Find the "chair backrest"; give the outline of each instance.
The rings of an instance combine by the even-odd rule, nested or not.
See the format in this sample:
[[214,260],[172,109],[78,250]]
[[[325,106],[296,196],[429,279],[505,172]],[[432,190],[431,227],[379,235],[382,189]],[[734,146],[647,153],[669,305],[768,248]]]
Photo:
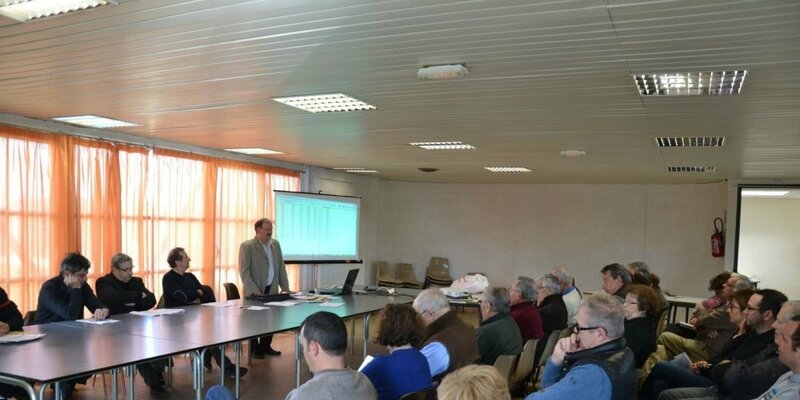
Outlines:
[[666,327],[668,318],[669,317],[670,307],[666,307],[659,312],[659,316],[655,327],[656,331],[656,338],[663,332]]
[[509,382],[515,367],[518,355],[501,355],[495,360],[494,366],[506,380],[508,382]]
[[375,263],[377,272],[376,276],[378,281],[386,280],[390,281],[395,279],[394,273],[389,268],[388,262],[384,261],[376,261]]
[[399,400],[436,400],[436,387],[435,386],[419,391],[407,393],[400,397]]
[[223,285],[226,291],[226,298],[227,300],[231,300],[240,299],[240,295],[238,289],[238,287],[233,283],[227,282],[229,283],[224,283]]
[[25,315],[23,319],[24,326],[28,326],[33,324],[35,322],[36,316],[36,310],[32,310],[34,311],[28,311]]
[[547,360],[552,354],[554,350],[555,346],[559,339],[562,333],[568,329],[558,330],[552,331],[547,341],[543,351],[536,363],[536,366],[544,366]]
[[165,308],[165,300],[163,294],[160,297],[158,302],[156,306],[157,309]]
[[530,339],[525,344],[523,348],[523,352],[521,353],[512,377],[509,381],[510,385],[524,380],[533,372],[535,353],[539,339]]
[[426,275],[434,280],[445,281],[452,281],[449,272],[449,261],[447,258],[439,257],[431,257],[431,259],[427,270]]
[[398,279],[402,281],[415,282],[417,281],[413,265],[406,263],[397,263],[397,269]]

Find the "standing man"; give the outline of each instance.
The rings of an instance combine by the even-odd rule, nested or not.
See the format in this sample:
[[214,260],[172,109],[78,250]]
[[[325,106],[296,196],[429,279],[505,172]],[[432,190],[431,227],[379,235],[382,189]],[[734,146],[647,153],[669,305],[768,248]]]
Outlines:
[[[43,284],[39,294],[35,324],[65,321],[73,321],[83,318],[84,307],[88,308],[93,314],[93,318],[99,320],[107,319],[110,311],[103,307],[87,282],[88,270],[91,266],[91,262],[78,252],[70,253],[62,260],[59,275],[48,280]],[[70,400],[76,383],[85,383],[89,375],[62,381],[61,388],[61,400]]]
[[[273,222],[267,218],[262,218],[254,223],[255,237],[245,241],[240,245],[239,254],[239,260],[240,276],[243,283],[245,296],[265,294],[275,294],[279,292],[279,288],[284,291],[289,291],[288,278],[279,242],[273,238]],[[250,340],[252,357],[261,359],[266,355],[280,356],[281,352],[271,348],[272,334]]]
[[[131,257],[121,252],[113,256],[111,260],[111,271],[106,275],[98,279],[96,283],[97,296],[102,303],[108,306],[111,315],[128,313],[132,311],[146,311],[156,306],[156,300],[154,294],[146,288],[141,278],[133,277],[133,265]],[[163,359],[158,361],[138,363],[136,367],[145,382],[150,388],[151,395],[159,396],[167,393],[164,387],[163,370],[166,364]]]

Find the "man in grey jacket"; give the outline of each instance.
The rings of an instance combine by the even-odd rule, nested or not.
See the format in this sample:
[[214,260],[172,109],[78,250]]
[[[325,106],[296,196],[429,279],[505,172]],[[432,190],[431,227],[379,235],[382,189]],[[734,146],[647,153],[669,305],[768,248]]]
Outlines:
[[[255,222],[255,237],[245,241],[240,245],[239,254],[239,262],[240,276],[243,283],[245,296],[265,294],[274,294],[279,292],[279,288],[284,291],[289,291],[288,278],[279,242],[273,238],[273,222],[267,218],[262,218]],[[265,354],[278,356],[282,353],[271,348],[272,334],[251,340],[251,352],[254,358],[264,358]]]

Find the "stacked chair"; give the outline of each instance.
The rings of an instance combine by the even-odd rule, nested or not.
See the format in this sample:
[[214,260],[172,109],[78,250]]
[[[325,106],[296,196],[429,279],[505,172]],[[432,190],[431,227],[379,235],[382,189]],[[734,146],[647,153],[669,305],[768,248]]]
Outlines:
[[401,281],[402,287],[409,288],[420,289],[423,287],[423,283],[418,281],[412,264],[404,263],[398,263],[396,267],[397,267],[397,278]]
[[397,279],[395,271],[391,270],[387,262],[385,261],[375,261],[376,271],[376,282],[378,286],[393,287],[402,287],[402,281]]
[[439,257],[431,257],[431,259],[426,274],[426,278],[424,284],[425,289],[431,286],[449,287],[453,282],[449,272],[449,261],[447,258]]

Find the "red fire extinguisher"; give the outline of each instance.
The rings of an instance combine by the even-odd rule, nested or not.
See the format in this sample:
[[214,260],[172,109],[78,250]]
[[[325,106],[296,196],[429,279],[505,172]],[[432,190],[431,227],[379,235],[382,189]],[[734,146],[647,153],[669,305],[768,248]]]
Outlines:
[[[714,228],[715,232],[711,236],[712,256],[716,258],[724,257],[724,221],[720,218],[715,218],[714,223]],[[719,221],[720,226],[718,228],[717,223]]]

